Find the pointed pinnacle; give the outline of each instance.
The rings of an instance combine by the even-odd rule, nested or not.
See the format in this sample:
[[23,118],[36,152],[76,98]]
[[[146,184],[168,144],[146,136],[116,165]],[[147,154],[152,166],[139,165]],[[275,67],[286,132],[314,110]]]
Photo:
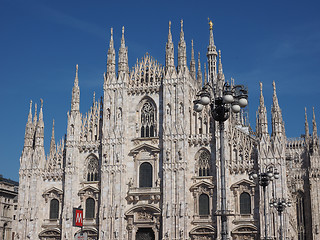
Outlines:
[[221,57],[221,50],[217,51],[219,52],[219,59],[218,68],[219,74],[223,74],[223,71]]
[[208,83],[207,75],[206,64],[205,62],[204,65],[204,76],[205,80],[204,78],[205,83]]
[[124,30],[124,25],[122,28],[122,35],[121,44],[121,48],[125,48],[125,43]]
[[39,121],[42,121],[43,119],[43,99],[40,99],[41,104],[40,109],[39,117]]
[[309,137],[309,127],[307,117],[307,110],[305,106],[305,136],[308,137]]
[[262,82],[258,83],[260,84],[260,106],[264,106],[264,102],[263,91],[262,90],[263,86]]
[[79,82],[78,77],[78,64],[76,64],[76,74],[74,84],[74,86],[78,86],[78,80]]
[[36,126],[37,122],[37,103],[35,103],[35,111],[34,118],[33,123],[34,121],[34,126]]
[[194,51],[193,38],[191,41],[191,48],[192,46],[191,51],[191,60],[194,60]]
[[210,47],[214,47],[214,43],[213,32],[213,25],[212,21],[209,21],[210,31],[209,46]]
[[52,136],[54,139],[54,130],[55,120],[53,118],[52,131]]
[[172,40],[171,27],[171,21],[169,21],[169,25],[168,38],[168,42],[170,42],[171,44]]
[[30,105],[28,117],[28,122],[31,121],[32,121],[32,100],[30,100]]
[[181,27],[180,38],[180,42],[184,41],[184,36],[183,25],[183,21],[181,18]]
[[273,105],[274,107],[279,108],[278,100],[276,92],[276,88],[275,81],[273,81],[272,85],[273,83]]
[[113,34],[113,29],[112,27],[110,31],[111,31],[110,41],[109,45],[109,49],[113,49],[114,47]]
[[313,108],[313,121],[312,119],[313,125],[313,138],[317,138],[318,134],[317,133],[317,126],[315,116],[314,106]]

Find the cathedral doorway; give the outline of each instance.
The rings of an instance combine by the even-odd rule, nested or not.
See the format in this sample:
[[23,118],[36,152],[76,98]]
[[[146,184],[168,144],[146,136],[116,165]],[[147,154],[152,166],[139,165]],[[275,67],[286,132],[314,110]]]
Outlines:
[[154,230],[153,232],[152,228],[138,228],[138,231],[136,233],[136,240],[155,240]]

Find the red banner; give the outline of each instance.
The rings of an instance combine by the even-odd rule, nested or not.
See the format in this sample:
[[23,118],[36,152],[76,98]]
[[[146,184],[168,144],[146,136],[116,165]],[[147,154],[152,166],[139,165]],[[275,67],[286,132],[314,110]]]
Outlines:
[[83,209],[75,208],[73,208],[73,226],[78,227],[82,227],[83,225]]

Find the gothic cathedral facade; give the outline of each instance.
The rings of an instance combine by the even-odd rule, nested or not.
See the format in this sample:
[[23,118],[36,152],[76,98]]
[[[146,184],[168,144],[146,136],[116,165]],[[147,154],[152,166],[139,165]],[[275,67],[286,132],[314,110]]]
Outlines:
[[[32,113],[32,101],[26,126],[23,151],[20,160],[19,183],[18,220],[16,239],[69,240],[82,230],[88,234],[88,239],[115,240],[179,240],[206,240],[221,239],[221,222],[220,145],[218,124],[211,117],[210,106],[205,106],[201,113],[194,112],[193,105],[202,84],[211,84],[213,98],[221,96],[225,80],[221,59],[221,52],[216,49],[211,25],[207,50],[207,68],[202,75],[200,56],[196,64],[192,41],[191,58],[187,66],[186,44],[182,20],[176,67],[170,22],[167,42],[165,49],[165,65],[163,66],[147,54],[129,71],[127,50],[123,29],[116,70],[116,58],[112,29],[103,86],[103,99],[94,102],[86,114],[80,114],[80,91],[77,65],[70,110],[68,116],[66,137],[56,144],[53,127],[49,154],[44,152],[44,128],[42,99],[39,113]],[[226,170],[227,229],[229,239],[264,239],[266,231],[271,239],[279,239],[281,226],[286,240],[320,239],[320,167],[319,142],[314,114],[310,134],[306,116],[305,135],[297,139],[287,139],[274,83],[273,103],[271,113],[272,134],[268,133],[267,113],[260,83],[261,95],[257,115],[256,130],[252,131],[245,118],[244,111],[232,115],[225,123],[223,147],[225,152]],[[267,185],[265,196],[258,182],[249,179],[250,172],[257,172],[278,169],[281,177]],[[287,207],[280,219],[277,210],[268,203],[275,198],[283,198],[291,201],[293,206]],[[83,229],[73,227],[73,208],[82,208],[84,212]],[[265,220],[264,208],[267,216]]]

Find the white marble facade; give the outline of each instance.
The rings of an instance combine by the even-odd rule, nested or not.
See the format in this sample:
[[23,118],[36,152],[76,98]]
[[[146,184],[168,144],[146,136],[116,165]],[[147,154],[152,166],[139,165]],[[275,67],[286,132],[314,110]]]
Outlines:
[[[192,43],[191,59],[188,67],[182,20],[176,65],[170,22],[168,38],[165,50],[166,57],[164,67],[148,54],[142,57],[130,72],[128,64],[128,49],[125,43],[124,28],[117,60],[117,65],[112,32],[107,57],[107,68],[103,85],[104,96],[98,101],[94,100],[93,105],[86,114],[80,114],[80,91],[77,65],[70,110],[68,117],[66,138],[56,144],[53,127],[49,154],[45,154],[43,143],[44,139],[43,107],[42,100],[38,115],[31,102],[26,128],[24,146],[20,161],[18,220],[16,239],[71,239],[80,229],[72,226],[72,208],[81,206],[84,210],[84,231],[88,233],[89,239],[116,239],[123,240],[156,239],[192,239],[197,240],[220,239],[220,218],[218,214],[220,207],[220,145],[217,124],[211,119],[208,105],[200,114],[193,111],[193,101],[204,82],[209,81],[213,84],[215,97],[221,95],[225,79],[222,68],[221,51],[217,52],[214,42],[212,25],[209,32],[209,44],[207,48],[207,70],[202,74],[200,59],[196,65]],[[229,239],[260,239],[264,238],[263,194],[255,182],[249,179],[249,173],[255,169],[277,168],[281,172],[280,179],[271,183],[267,189],[267,202],[274,197],[283,197],[292,201],[294,206],[286,209],[283,215],[284,236],[288,239],[319,239],[320,186],[319,179],[320,162],[317,129],[314,117],[311,135],[306,118],[306,131],[304,137],[292,140],[286,138],[282,116],[277,97],[275,83],[271,116],[272,134],[268,133],[267,114],[261,87],[260,105],[257,114],[256,132],[252,131],[244,114],[232,114],[225,124],[226,186],[227,190],[228,226]],[[276,211],[267,205],[269,237],[279,239],[279,218]],[[229,83],[235,84],[232,78]]]

